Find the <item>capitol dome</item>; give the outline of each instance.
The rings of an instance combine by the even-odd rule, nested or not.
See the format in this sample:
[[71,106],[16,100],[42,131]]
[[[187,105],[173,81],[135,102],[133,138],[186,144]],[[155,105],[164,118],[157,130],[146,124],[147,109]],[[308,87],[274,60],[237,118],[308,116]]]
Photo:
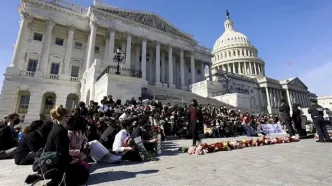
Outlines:
[[227,72],[250,76],[265,76],[264,68],[265,64],[263,60],[257,57],[259,51],[252,45],[247,36],[239,32],[235,31],[233,26],[233,22],[230,18],[229,12],[227,10],[226,16],[226,20],[224,23],[225,30],[223,34],[217,39],[214,45],[212,54],[215,56],[212,59],[212,69],[222,70]]

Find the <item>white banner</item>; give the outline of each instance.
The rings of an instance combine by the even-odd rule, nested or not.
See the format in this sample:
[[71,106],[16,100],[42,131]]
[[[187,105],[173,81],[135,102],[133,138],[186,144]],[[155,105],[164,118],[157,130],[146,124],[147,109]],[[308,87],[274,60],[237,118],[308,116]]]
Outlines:
[[286,134],[286,133],[282,128],[281,124],[261,124],[262,129],[265,134],[267,135],[271,135]]

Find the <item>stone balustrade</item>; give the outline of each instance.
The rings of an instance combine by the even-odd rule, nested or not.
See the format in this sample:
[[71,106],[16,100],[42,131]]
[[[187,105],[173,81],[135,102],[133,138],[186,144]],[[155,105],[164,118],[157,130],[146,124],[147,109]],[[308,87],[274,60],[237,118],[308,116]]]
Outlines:
[[88,9],[85,8],[74,4],[72,3],[67,2],[62,0],[40,0],[42,1],[46,3],[47,3],[57,6],[70,10],[71,10],[78,13],[86,14],[88,13]]

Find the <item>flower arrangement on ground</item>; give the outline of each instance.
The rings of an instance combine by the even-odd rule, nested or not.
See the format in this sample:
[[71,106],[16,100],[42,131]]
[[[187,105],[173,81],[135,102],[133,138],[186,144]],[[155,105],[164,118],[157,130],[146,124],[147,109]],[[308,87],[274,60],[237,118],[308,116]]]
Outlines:
[[276,137],[268,138],[264,136],[264,137],[260,138],[256,138],[244,140],[241,140],[227,141],[210,144],[205,143],[197,146],[192,146],[187,148],[185,147],[180,147],[178,150],[184,153],[188,153],[190,155],[203,155],[207,153],[211,153],[221,151],[227,151],[245,148],[246,147],[253,147],[267,145],[296,142],[300,140],[294,137]]

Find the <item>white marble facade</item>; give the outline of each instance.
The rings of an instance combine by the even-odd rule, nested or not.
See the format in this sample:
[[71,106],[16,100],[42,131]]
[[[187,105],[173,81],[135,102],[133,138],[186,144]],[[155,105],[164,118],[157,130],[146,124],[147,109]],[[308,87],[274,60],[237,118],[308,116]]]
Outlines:
[[[211,67],[211,50],[198,45],[192,35],[183,32],[155,14],[149,13],[123,10],[107,5],[95,0],[93,5],[88,8],[81,7],[62,0],[21,0],[19,11],[21,16],[20,27],[11,64],[6,70],[1,96],[0,115],[16,112],[25,117],[25,121],[30,121],[38,118],[38,114],[48,114],[50,109],[55,105],[63,105],[67,107],[72,107],[77,104],[79,100],[86,101],[97,99],[95,87],[96,79],[103,70],[102,67],[118,64],[113,61],[113,55],[119,47],[126,57],[121,63],[121,69],[141,71],[141,78],[149,85],[179,89],[187,91],[189,85],[205,79],[205,68]],[[101,64],[99,68],[90,69],[93,64]]]
[[190,86],[192,92],[205,96],[219,98],[219,96],[224,94],[226,89],[226,83],[222,79],[226,73],[231,79],[228,86],[230,93],[238,93],[245,94],[250,96],[250,106],[248,110],[259,112],[278,113],[278,109],[282,98],[286,99],[289,104],[298,103],[303,107],[309,107],[309,100],[316,97],[316,95],[308,91],[308,87],[298,78],[291,78],[280,81],[266,77],[265,70],[265,63],[262,59],[258,57],[258,50],[254,47],[246,36],[239,32],[235,31],[233,23],[228,12],[224,23],[225,31],[216,41],[212,52],[213,56],[212,61],[212,82],[207,81],[197,83]]

